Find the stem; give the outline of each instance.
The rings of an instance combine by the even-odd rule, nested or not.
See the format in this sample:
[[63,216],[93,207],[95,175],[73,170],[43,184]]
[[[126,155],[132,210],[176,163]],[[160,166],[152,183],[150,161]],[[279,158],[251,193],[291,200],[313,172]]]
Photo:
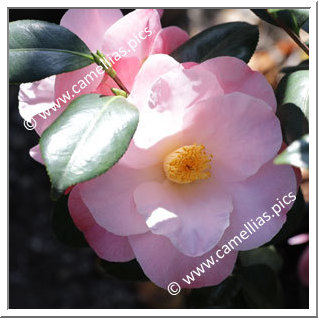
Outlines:
[[301,38],[281,21],[269,13],[270,15],[280,27],[284,29],[287,34],[292,38],[303,51],[309,56],[309,48],[301,39]]
[[128,90],[117,75],[116,73],[115,77],[112,77],[112,78],[116,83],[119,87],[119,88],[127,93],[128,96],[131,93]]
[[122,90],[127,93],[127,95],[131,93],[128,90],[117,75],[116,71],[112,68],[112,66],[109,61],[107,61],[106,57],[99,51],[97,49],[97,53],[91,53],[92,56],[96,64],[102,67],[106,73],[110,76],[119,87]]

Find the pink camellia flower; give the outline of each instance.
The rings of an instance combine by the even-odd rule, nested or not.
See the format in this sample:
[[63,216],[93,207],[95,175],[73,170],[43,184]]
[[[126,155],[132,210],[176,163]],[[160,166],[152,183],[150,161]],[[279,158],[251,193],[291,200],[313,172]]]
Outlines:
[[[90,9],[80,20],[78,15],[85,10],[69,10],[61,22],[80,36],[92,50],[99,49],[101,44],[104,54],[108,45],[117,46],[121,37],[125,43],[129,38],[120,31],[139,30],[147,26],[156,34],[155,41],[140,47],[135,56],[122,58],[114,66],[121,80],[131,92],[128,98],[140,111],[139,125],[127,152],[108,172],[92,180],[76,185],[69,195],[69,209],[74,222],[99,257],[114,262],[125,262],[136,258],[147,276],[158,286],[166,288],[170,282],[177,282],[184,288],[195,288],[219,284],[232,272],[238,251],[255,248],[270,240],[279,230],[286,220],[286,214],[293,204],[282,206],[278,214],[273,214],[271,207],[288,194],[297,192],[297,184],[294,170],[289,166],[276,166],[271,162],[282,146],[282,136],[279,121],[275,115],[276,103],[273,90],[262,75],[252,71],[243,61],[230,57],[213,58],[201,64],[189,63],[182,65],[167,55],[158,53],[168,53],[173,50],[173,45],[166,39],[172,34],[177,36],[180,45],[186,38],[184,32],[177,29],[160,29],[159,16],[157,10],[137,10],[121,19],[112,14],[114,20],[105,27],[106,33],[100,34],[92,27],[86,28],[90,23],[102,23],[111,10],[98,10],[100,20],[89,15],[98,12]],[[31,108],[42,102],[51,102],[94,66],[90,66],[84,69],[56,76],[54,94],[49,96],[44,93],[50,91],[43,81],[33,86],[22,86],[21,99]],[[182,279],[219,249],[227,255],[189,285]],[[252,220],[261,227],[227,254],[224,248],[230,240],[245,229],[244,224]],[[99,92],[106,94],[109,90],[109,77],[102,80],[81,93]],[[39,135],[62,112],[57,112],[49,119],[41,121],[38,127]],[[36,160],[41,161],[39,147],[31,149],[31,154]],[[261,218],[265,211],[271,216],[269,221]],[[86,27],[81,26],[87,21]]]
[[[298,191],[295,174],[291,166],[275,166],[272,162],[282,145],[282,136],[279,121],[275,115],[276,103],[272,89],[261,74],[254,72],[242,61],[231,57],[214,58],[198,65],[192,64],[185,67],[166,55],[151,55],[145,62],[136,77],[128,100],[140,109],[140,122],[128,150],[119,162],[106,173],[95,179],[79,184],[72,189],[69,199],[69,210],[76,225],[84,234],[89,244],[101,258],[115,262],[129,261],[136,258],[147,276],[156,284],[164,288],[171,282],[178,282],[182,287],[193,288],[218,284],[232,272],[238,251],[255,248],[270,240],[280,229],[292,204],[283,206],[279,215],[274,215],[270,207],[290,192],[294,194]],[[244,230],[244,223],[254,220],[261,228],[257,231],[189,285],[182,279],[219,249],[223,250],[229,240]],[[272,219],[262,222],[259,218],[266,210]]]
[[[189,38],[188,34],[180,28],[173,26],[161,28],[160,17],[163,10],[147,9],[138,9],[124,16],[119,9],[69,9],[63,17],[60,24],[70,30],[83,40],[91,51],[101,50],[111,62],[118,75],[130,91],[134,79],[142,64],[149,55],[159,53],[169,54]],[[32,83],[28,83],[20,85],[19,100],[19,110],[22,117],[28,121],[33,117],[36,121],[35,131],[40,135],[65,109],[72,100],[83,94],[96,93],[112,95],[110,89],[118,86],[106,73],[104,76],[96,71],[97,64],[93,64],[75,71],[57,75]],[[55,111],[50,110],[50,114],[45,120],[39,115],[34,115],[55,106],[57,100],[61,107],[55,107]],[[72,88],[76,84],[76,93]],[[65,102],[58,100],[61,97]]]

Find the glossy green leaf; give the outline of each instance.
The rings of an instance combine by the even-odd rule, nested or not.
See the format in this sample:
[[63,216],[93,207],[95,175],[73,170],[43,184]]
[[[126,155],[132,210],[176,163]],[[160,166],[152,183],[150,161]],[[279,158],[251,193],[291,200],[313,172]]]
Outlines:
[[282,268],[283,262],[282,258],[281,257],[277,252],[274,246],[272,244],[271,246],[261,247],[252,250],[246,251],[240,251],[239,254],[240,261],[242,266],[261,265],[261,264],[266,265],[272,269],[276,272],[280,270]]
[[20,20],[9,23],[9,77],[10,83],[20,83],[36,81],[47,77],[56,74],[73,71],[77,69],[82,68],[94,62],[89,50],[85,43],[76,35],[62,26],[52,23],[35,20]]
[[294,166],[308,169],[309,167],[309,137],[310,136],[306,135],[299,140],[297,140],[292,143],[281,153],[274,159],[274,163],[278,165],[285,164],[292,165]]
[[68,200],[68,196],[62,196],[56,203],[54,209],[52,217],[52,226],[54,234],[58,240],[67,245],[74,247],[84,247],[88,246],[84,236],[81,231],[78,230],[73,221],[70,215],[67,204]]
[[269,309],[282,308],[283,300],[282,288],[280,283],[276,274],[270,267],[263,265],[252,265],[254,266],[241,267],[239,273],[239,277],[241,281],[244,297],[248,304],[250,308],[263,309]]
[[274,20],[276,19],[280,21],[290,29],[299,35],[299,29],[302,28],[308,32],[309,10],[307,9],[251,9],[257,16],[263,20],[276,26],[281,26]]
[[309,131],[309,127],[308,120],[300,108],[295,105],[296,104],[288,103],[280,106],[277,111],[277,116],[279,119],[281,124],[283,136],[284,140],[288,145],[294,141],[300,138]]
[[220,56],[231,56],[239,58],[247,62],[249,61],[255,50],[257,45],[259,36],[258,27],[244,22],[231,22],[229,23],[221,24],[208,28],[190,39],[170,54],[179,62],[187,62],[191,61],[200,63],[208,59]]
[[278,105],[277,114],[282,126],[284,141],[288,144],[300,138],[309,131],[308,125],[309,109],[309,70],[301,70],[295,72],[289,73],[282,78],[276,90],[276,96]]
[[41,151],[52,185],[52,198],[58,197],[65,189],[74,184],[88,180],[98,176],[105,172],[115,164],[125,152],[137,127],[139,118],[139,113],[136,107],[129,103],[124,97],[116,96],[111,97],[94,94],[90,94],[81,96],[72,102],[68,107],[57,119],[54,123],[45,130],[40,139],[40,145]]
[[309,114],[309,70],[302,70],[300,71],[293,72],[283,77],[278,86],[276,92],[277,101],[279,106],[285,104],[290,103],[295,105],[301,109],[306,117],[308,118]]

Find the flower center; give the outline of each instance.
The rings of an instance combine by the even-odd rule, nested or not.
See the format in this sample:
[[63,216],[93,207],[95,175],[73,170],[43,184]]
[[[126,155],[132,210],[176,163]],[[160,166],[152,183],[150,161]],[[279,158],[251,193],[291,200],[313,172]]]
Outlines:
[[179,184],[183,184],[190,183],[197,180],[208,179],[211,175],[210,171],[211,167],[211,161],[212,155],[206,153],[204,145],[199,145],[195,144],[193,145],[185,146],[181,147],[167,155],[164,160],[163,165],[164,171],[167,178],[172,181]]

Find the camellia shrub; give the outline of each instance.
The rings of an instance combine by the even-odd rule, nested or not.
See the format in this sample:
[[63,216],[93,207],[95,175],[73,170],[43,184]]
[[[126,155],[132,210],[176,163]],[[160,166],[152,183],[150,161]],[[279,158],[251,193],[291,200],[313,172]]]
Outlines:
[[[282,70],[285,74],[275,92],[264,76],[247,65],[257,46],[259,35],[257,26],[242,22],[232,22],[213,26],[190,38],[184,30],[174,26],[162,28],[160,21],[163,10],[139,9],[125,15],[116,9],[71,9],[66,12],[59,25],[37,20],[11,21],[9,29],[9,75],[11,83],[20,84],[19,109],[27,129],[35,129],[40,137],[39,144],[30,150],[30,155],[45,166],[52,185],[51,198],[57,200],[53,220],[53,228],[58,238],[73,246],[89,246],[94,250],[106,272],[132,280],[149,280],[174,295],[185,289],[208,287],[213,303],[209,306],[232,307],[241,293],[250,308],[277,308],[283,306],[279,296],[278,275],[282,260],[275,248],[276,243],[285,241],[295,233],[298,220],[302,217],[304,202],[299,187],[301,178],[299,167],[308,168],[308,65],[306,61],[297,66]],[[309,56],[308,46],[299,38],[299,30],[308,26],[308,10],[269,10],[253,10],[262,19],[284,29]],[[215,298],[221,287],[225,296]]]

